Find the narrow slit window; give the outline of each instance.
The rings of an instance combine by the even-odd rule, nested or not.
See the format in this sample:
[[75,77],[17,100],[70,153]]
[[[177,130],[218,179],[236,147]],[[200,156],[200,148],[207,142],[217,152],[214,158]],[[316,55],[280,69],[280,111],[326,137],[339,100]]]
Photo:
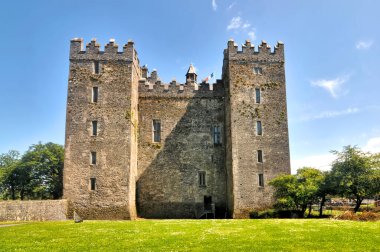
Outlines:
[[96,188],[96,178],[90,178],[90,188],[93,192]]
[[99,74],[100,72],[100,66],[99,61],[94,61],[94,72],[95,74]]
[[257,153],[257,161],[260,163],[264,162],[263,161],[263,154],[262,150],[258,150]]
[[255,89],[256,103],[259,104],[261,103],[261,93],[259,88],[257,88]]
[[97,161],[97,156],[96,152],[91,152],[91,163],[92,165],[96,165]]
[[93,87],[92,90],[92,102],[97,103],[98,101],[98,91],[99,91],[98,87]]
[[221,127],[219,126],[214,126],[213,129],[213,139],[214,145],[220,145],[221,143]]
[[262,133],[262,125],[261,121],[257,121],[256,124],[256,131],[257,135],[260,135],[261,137]]
[[92,121],[92,136],[97,136],[98,126],[98,122],[96,121]]
[[160,142],[161,140],[161,121],[159,120],[153,120],[153,142]]
[[259,174],[259,185],[260,187],[264,187],[264,175],[263,174]]
[[198,173],[199,181],[199,186],[206,186],[206,172],[202,171]]

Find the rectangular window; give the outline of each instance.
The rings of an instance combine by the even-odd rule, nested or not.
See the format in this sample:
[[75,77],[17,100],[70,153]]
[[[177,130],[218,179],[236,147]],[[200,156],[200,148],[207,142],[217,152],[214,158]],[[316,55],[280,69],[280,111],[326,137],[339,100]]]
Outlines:
[[96,103],[97,101],[98,103],[98,87],[93,87],[92,90],[92,102]]
[[199,177],[199,186],[206,186],[206,172],[202,171],[198,173]]
[[257,153],[257,161],[260,163],[264,162],[263,161],[263,157],[262,150],[258,150]]
[[92,121],[92,136],[97,136],[97,130],[98,122],[96,121]]
[[96,188],[96,178],[90,178],[90,187],[93,192]]
[[254,73],[257,74],[262,74],[262,68],[260,67],[254,67]]
[[94,72],[95,74],[99,74],[100,70],[100,66],[99,61],[94,61]]
[[160,142],[161,140],[161,121],[159,120],[153,120],[153,142]]
[[255,89],[256,103],[259,104],[261,103],[261,93],[259,88],[257,88]]
[[257,135],[262,135],[262,125],[261,121],[257,121],[256,124],[256,131]]
[[218,145],[221,144],[221,127],[219,126],[214,126],[213,129],[213,139],[214,145]]
[[260,187],[264,187],[264,178],[263,174],[259,174],[259,185]]
[[97,161],[96,152],[91,152],[91,163],[92,165],[96,165]]

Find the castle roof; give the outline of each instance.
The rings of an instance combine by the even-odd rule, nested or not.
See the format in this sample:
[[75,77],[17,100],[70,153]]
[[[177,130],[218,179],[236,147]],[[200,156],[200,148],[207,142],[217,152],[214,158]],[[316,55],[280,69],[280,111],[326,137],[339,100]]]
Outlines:
[[186,75],[191,74],[196,74],[195,68],[191,63],[190,65]]

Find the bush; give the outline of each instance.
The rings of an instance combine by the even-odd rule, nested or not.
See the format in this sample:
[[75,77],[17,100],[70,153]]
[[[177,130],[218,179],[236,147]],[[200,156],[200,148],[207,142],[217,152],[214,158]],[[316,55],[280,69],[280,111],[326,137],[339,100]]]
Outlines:
[[363,212],[364,213],[358,215],[358,219],[362,221],[375,221],[380,220],[380,214],[378,213],[373,212],[369,211],[367,211]]
[[336,216],[335,218],[339,220],[358,220],[358,216],[353,212],[351,211],[345,211],[344,213]]
[[360,214],[355,214],[355,213],[351,211],[347,211],[342,214],[335,217],[336,219],[343,220],[363,221],[375,221],[380,220],[380,214],[378,213],[366,211]]

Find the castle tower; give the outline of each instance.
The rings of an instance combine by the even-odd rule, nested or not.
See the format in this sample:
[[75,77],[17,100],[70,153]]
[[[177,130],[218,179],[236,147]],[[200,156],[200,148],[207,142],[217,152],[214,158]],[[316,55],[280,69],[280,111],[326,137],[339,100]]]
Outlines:
[[253,45],[247,40],[240,52],[232,39],[230,40],[224,54],[223,72],[222,76],[226,90],[226,100],[225,130],[226,140],[227,198],[229,211],[232,218],[247,218],[251,210],[273,203],[272,190],[267,184],[270,180],[281,174],[290,174],[290,167],[288,131],[286,100],[286,94],[284,60],[284,45],[279,41],[273,52],[264,40],[256,52]]
[[195,67],[191,64],[190,64],[189,68],[186,74],[186,83],[197,83],[197,73],[196,75]]
[[64,198],[68,199],[75,211],[85,219],[130,219],[136,217],[135,196],[135,179],[137,168],[137,159],[138,81],[141,77],[139,63],[133,42],[129,41],[123,48],[122,52],[118,52],[118,45],[111,39],[102,52],[99,45],[94,38],[83,51],[83,39],[72,39],[70,49],[70,68],[68,88],[66,127],[64,173]]

